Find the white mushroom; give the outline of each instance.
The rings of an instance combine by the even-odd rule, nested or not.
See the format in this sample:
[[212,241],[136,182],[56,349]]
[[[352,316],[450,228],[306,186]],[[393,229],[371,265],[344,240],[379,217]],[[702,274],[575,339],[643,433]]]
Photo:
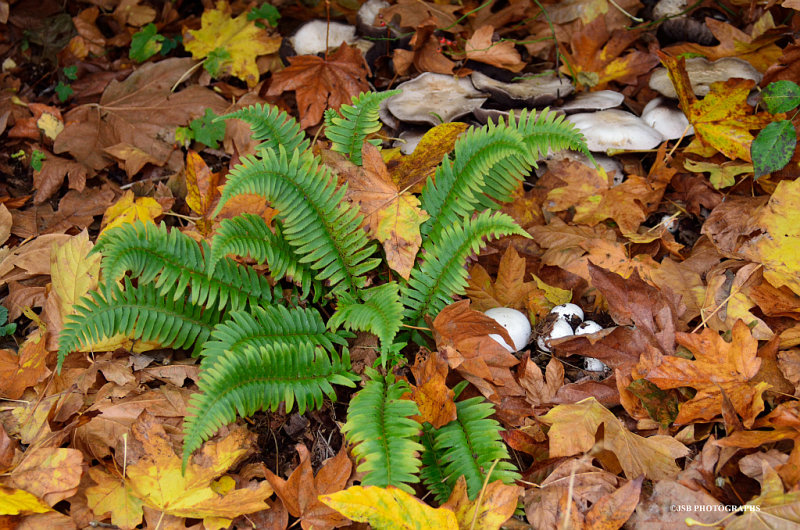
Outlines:
[[601,110],[605,110],[617,107],[623,103],[624,99],[624,95],[618,92],[609,90],[602,90],[594,92],[584,92],[577,95],[573,100],[562,105],[559,109],[568,113],[575,112]]
[[[357,18],[358,28],[361,33],[374,37],[386,36],[386,30],[387,22],[384,20],[382,25],[379,21],[378,16],[381,10],[391,6],[386,0],[369,0],[362,4],[357,13]],[[398,34],[397,28],[390,24],[389,26],[390,30],[393,34]]]
[[661,134],[632,113],[614,109],[590,113],[580,113],[569,116],[566,121],[573,123],[583,134],[586,140],[588,148],[592,151],[604,152],[611,149],[620,150],[640,150],[651,149],[659,145],[664,139]]
[[586,371],[597,372],[604,372],[608,370],[608,366],[604,363],[598,359],[590,357],[584,357],[584,368]]
[[592,334],[603,330],[602,326],[591,320],[587,320],[578,325],[575,331],[575,335],[585,335]]
[[572,326],[565,320],[558,318],[552,325],[549,332],[541,335],[537,339],[537,346],[543,351],[550,352],[550,341],[556,339],[574,335]]
[[412,154],[427,131],[423,129],[409,129],[401,132],[398,139],[393,144],[394,147],[399,147],[402,154],[407,155]]
[[684,136],[689,136],[694,134],[694,130],[685,115],[677,106],[667,103],[665,99],[661,97],[657,97],[652,100],[645,106],[641,117],[643,121],[661,133],[664,138],[668,140],[678,139]]
[[289,39],[295,51],[298,55],[313,55],[324,52],[329,48],[341,45],[343,41],[352,44],[356,41],[356,27],[336,22],[328,22],[324,20],[312,20],[304,25]]
[[511,308],[499,307],[488,310],[484,313],[506,329],[514,344],[513,348],[507,344],[503,338],[497,334],[491,334],[488,336],[503,346],[511,353],[521,350],[530,342],[531,332],[531,325],[529,319],[521,312]]
[[[686,60],[686,70],[694,93],[699,96],[704,96],[708,94],[711,84],[718,81],[725,81],[731,78],[738,78],[751,79],[758,83],[762,80],[762,75],[749,63],[742,59],[731,57],[725,57],[712,62],[702,57],[694,57]],[[649,86],[663,95],[672,98],[677,98],[677,93],[668,75],[666,68],[662,67],[652,72],[649,82]]]
[[522,104],[530,106],[543,106],[572,93],[575,89],[567,78],[560,78],[553,73],[539,76],[527,77],[519,82],[506,83],[496,80],[480,72],[476,71],[471,74],[471,81],[477,90],[490,93],[495,100],[502,104],[513,107]]
[[584,312],[577,304],[571,303],[568,303],[554,306],[549,313],[557,315],[559,318],[565,320],[573,327],[579,324],[584,319]]
[[469,79],[464,78],[458,79],[450,75],[439,74],[426,72],[413,79],[396,86],[403,92],[388,99],[386,104],[389,111],[398,119],[405,122],[438,125],[440,121],[449,122],[468,113],[481,106],[488,96],[476,90]]

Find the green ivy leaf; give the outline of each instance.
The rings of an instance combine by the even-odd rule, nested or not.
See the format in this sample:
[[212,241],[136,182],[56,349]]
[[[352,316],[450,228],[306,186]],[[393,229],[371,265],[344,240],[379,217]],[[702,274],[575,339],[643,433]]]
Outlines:
[[215,121],[218,116],[210,109],[206,109],[203,117],[192,120],[190,124],[190,128],[196,141],[200,142],[213,149],[217,149],[219,145],[218,142],[224,138],[226,127],[224,121]]
[[773,82],[768,85],[762,91],[762,97],[767,109],[771,114],[775,114],[783,112],[788,112],[796,108],[800,105],[800,86],[793,82],[786,80]]
[[55,91],[60,102],[62,103],[68,100],[74,93],[74,91],[70,85],[60,81],[55,87]]
[[33,150],[31,156],[31,160],[30,165],[36,172],[41,171],[42,167],[42,162],[47,158],[44,152],[37,150]]
[[222,67],[231,60],[231,56],[229,52],[223,48],[219,47],[211,51],[206,58],[204,62],[204,69],[214,78],[218,77],[221,72]]
[[140,63],[145,61],[160,51],[165,37],[157,33],[157,29],[154,23],[149,23],[138,32],[132,36],[131,45],[129,55],[130,59]]
[[77,72],[78,68],[77,65],[72,65],[63,68],[63,72],[65,76],[68,79],[72,81],[77,80]]
[[265,3],[258,7],[254,7],[247,13],[247,20],[266,20],[271,27],[276,27],[278,20],[281,16],[278,10],[274,6],[267,3]]
[[797,142],[795,127],[789,120],[781,120],[769,124],[760,132],[751,144],[751,157],[753,161],[755,179],[772,172],[784,168],[792,158]]

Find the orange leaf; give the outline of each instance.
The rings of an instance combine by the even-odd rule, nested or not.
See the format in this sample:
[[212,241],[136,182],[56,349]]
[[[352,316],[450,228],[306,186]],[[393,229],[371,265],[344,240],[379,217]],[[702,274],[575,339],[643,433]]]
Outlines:
[[488,24],[477,29],[472,36],[465,44],[466,58],[515,72],[521,71],[525,65],[519,53],[515,48],[513,43],[509,41],[492,42],[492,36],[494,32],[494,28]]
[[446,386],[445,381],[448,371],[447,363],[440,359],[438,353],[434,351],[426,358],[418,354],[414,366],[411,368],[416,384],[411,386],[412,390],[411,399],[417,403],[420,413],[416,419],[421,423],[428,422],[435,428],[439,428],[456,419],[456,409],[453,390]]
[[497,530],[513,515],[516,509],[518,500],[523,492],[523,487],[503,484],[500,480],[488,484],[477,499],[470,501],[467,491],[466,481],[462,474],[456,483],[449,499],[442,507],[452,510],[455,514],[459,524],[459,528],[472,528],[476,530]]

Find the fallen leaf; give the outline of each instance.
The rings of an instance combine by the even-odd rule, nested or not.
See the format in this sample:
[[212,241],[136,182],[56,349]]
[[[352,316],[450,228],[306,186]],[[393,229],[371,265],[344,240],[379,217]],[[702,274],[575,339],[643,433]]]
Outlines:
[[392,60],[395,70],[400,75],[405,75],[410,71],[412,64],[419,72],[431,72],[449,75],[453,73],[456,63],[447,58],[442,52],[442,48],[435,34],[437,21],[433,18],[429,18],[422,25],[418,26],[410,42],[412,50],[397,48],[393,51]]
[[36,449],[31,449],[27,451],[23,460],[2,482],[7,486],[22,489],[31,493],[51,506],[73,495],[77,492],[82,473],[83,456],[80,451],[74,449],[41,447]]
[[67,177],[69,184],[69,188],[79,191],[83,191],[88,173],[87,168],[83,165],[74,161],[48,153],[46,153],[46,157],[42,164],[41,171],[34,171],[33,178],[36,191],[34,195],[34,203],[39,205],[54,195],[59,189],[63,183],[65,177]]
[[218,184],[220,173],[213,173],[199,154],[190,149],[187,153],[185,175],[187,191],[186,200],[187,205],[196,213],[202,217],[196,223],[201,233],[206,233],[211,227],[208,217],[213,210],[214,202],[219,196]]
[[391,177],[400,190],[408,190],[415,194],[421,192],[425,180],[434,173],[435,169],[442,161],[445,155],[452,151],[458,138],[468,127],[467,123],[455,122],[448,122],[436,126],[426,132],[411,155],[405,156],[395,160],[387,160],[387,167]]
[[526,400],[533,406],[550,403],[556,394],[558,390],[564,383],[564,368],[560,361],[553,357],[550,360],[546,368],[546,379],[540,368],[536,364],[530,360],[530,356],[526,355],[523,359],[517,370],[517,379],[519,383],[526,391]]
[[519,255],[513,246],[509,246],[501,258],[497,274],[496,281],[492,282],[488,274],[480,264],[472,267],[468,281],[468,286],[465,293],[472,300],[473,308],[478,311],[484,311],[496,307],[508,307],[524,311],[531,295],[540,290],[533,281],[525,282],[526,260]]
[[301,127],[307,128],[320,122],[324,111],[328,108],[338,109],[342,104],[350,104],[353,97],[370,90],[366,80],[367,71],[364,60],[359,49],[343,43],[334,53],[325,58],[314,56],[295,56],[288,59],[290,64],[287,68],[274,74],[267,95],[276,96],[286,91],[295,91]]
[[386,489],[373,486],[353,486],[347,489],[331,494],[320,496],[320,501],[341,513],[353,521],[370,523],[375,528],[411,529],[420,528],[434,528],[444,530],[455,530],[459,528],[455,513],[445,507],[434,509],[411,495],[399,489],[391,487]]
[[589,451],[595,444],[596,433],[601,424],[604,425],[604,447],[613,452],[627,477],[637,477],[643,474],[652,480],[674,477],[680,470],[674,459],[688,455],[689,449],[672,437],[661,435],[645,438],[630,432],[617,417],[593,398],[589,398],[574,404],[556,406],[538,420],[551,426],[548,436],[550,444],[550,457],[569,456]]
[[[254,87],[259,81],[259,70],[255,60],[258,56],[271,54],[277,52],[282,42],[281,36],[270,36],[265,29],[258,27],[254,21],[250,19],[247,11],[232,19],[228,2],[217,2],[216,9],[207,9],[203,11],[200,30],[188,30],[189,38],[184,39],[184,49],[195,59],[204,59],[206,67],[214,77],[221,77],[225,75],[232,75],[246,82],[249,87]],[[213,67],[209,66],[213,58]]]
[[161,206],[155,199],[148,197],[135,197],[133,191],[126,190],[119,200],[108,208],[105,212],[101,225],[102,229],[101,234],[107,230],[126,224],[130,224],[137,220],[145,222],[152,222],[163,213]]
[[585,517],[585,524],[588,529],[615,530],[620,529],[630,517],[639,502],[639,498],[644,477],[640,476],[636,479],[630,481],[616,491],[603,497],[593,505]]
[[514,485],[506,485],[500,480],[487,484],[480,494],[478,498],[473,501],[469,500],[465,477],[459,477],[447,502],[442,507],[450,510],[455,514],[459,528],[469,528],[477,530],[498,530],[514,514],[520,497],[524,491],[522,487]]
[[381,9],[380,16],[387,22],[391,21],[395,16],[399,17],[400,25],[409,28],[417,28],[425,23],[428,19],[433,18],[437,28],[457,32],[461,30],[461,26],[457,24],[457,18],[453,13],[463,8],[457,5],[450,5],[428,2],[424,0],[399,0],[391,6]]
[[437,352],[432,352],[426,358],[418,354],[414,364],[411,369],[416,385],[410,385],[412,390],[411,399],[417,403],[420,414],[414,418],[421,423],[427,422],[437,429],[456,419],[457,416],[453,390],[446,386],[445,381],[448,371],[447,363],[441,360]]
[[34,495],[26,491],[4,486],[0,486],[0,515],[19,515],[17,514],[27,515],[33,513],[45,513],[53,509]]
[[19,354],[7,349],[0,350],[0,395],[8,399],[19,399],[27,388],[32,387],[49,376],[51,372],[45,364],[49,353],[46,347],[45,335],[40,331],[35,331],[26,340],[20,348]]
[[484,25],[477,29],[467,41],[465,45],[465,53],[467,59],[476,61],[488,64],[492,66],[509,70],[513,72],[519,72],[527,65],[521,59],[519,52],[515,49],[513,41],[503,41],[493,42],[492,37],[495,29],[489,25]]
[[124,530],[135,529],[141,522],[143,513],[142,509],[143,501],[136,496],[124,480],[108,473],[99,467],[93,467],[88,470],[89,475],[96,484],[87,488],[86,492],[87,504],[99,519],[104,519],[106,514],[110,513],[112,523]]

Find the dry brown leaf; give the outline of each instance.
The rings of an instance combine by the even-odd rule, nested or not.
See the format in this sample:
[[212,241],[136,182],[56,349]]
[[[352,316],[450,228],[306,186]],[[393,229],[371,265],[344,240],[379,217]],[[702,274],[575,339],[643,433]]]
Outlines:
[[421,423],[427,422],[437,429],[456,419],[457,416],[453,390],[447,387],[445,383],[448,372],[448,364],[439,358],[438,352],[432,352],[426,357],[418,354],[411,370],[414,376],[415,385],[410,385],[412,390],[411,399],[417,403],[420,414],[415,418]]
[[472,60],[488,64],[492,66],[509,70],[513,72],[519,72],[525,67],[525,63],[521,59],[519,52],[515,48],[513,42],[507,41],[503,41],[493,42],[492,38],[494,33],[494,28],[490,25],[484,25],[476,30],[466,43],[465,48],[466,58]]
[[26,389],[45,379],[51,372],[45,364],[49,353],[46,348],[46,341],[44,335],[41,331],[34,331],[20,347],[19,354],[7,349],[0,350],[0,395],[8,399],[19,399]]
[[82,473],[83,456],[80,451],[74,449],[41,447],[29,450],[20,464],[2,481],[4,485],[25,490],[37,496],[51,506],[73,495],[77,492]]

